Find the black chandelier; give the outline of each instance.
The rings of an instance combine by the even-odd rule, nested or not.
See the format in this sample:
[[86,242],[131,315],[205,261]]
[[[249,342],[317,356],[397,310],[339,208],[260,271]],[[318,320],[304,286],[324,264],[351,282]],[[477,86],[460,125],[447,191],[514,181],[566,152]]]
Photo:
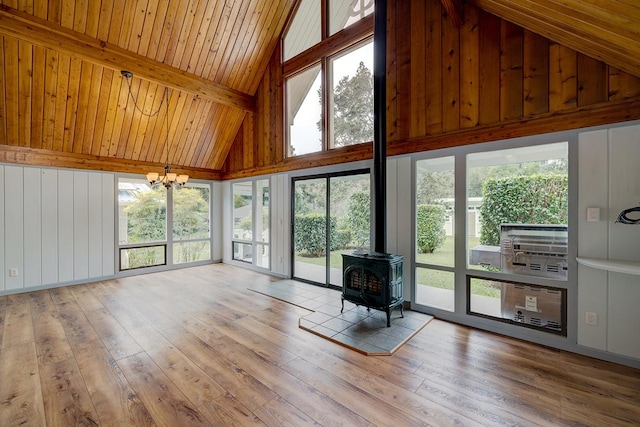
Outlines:
[[136,109],[144,116],[151,117],[158,115],[162,107],[162,104],[166,102],[166,113],[165,117],[166,123],[166,158],[164,170],[164,176],[157,172],[150,172],[146,174],[147,180],[152,187],[162,185],[168,189],[174,186],[182,186],[188,181],[189,176],[185,174],[177,174],[172,172],[169,163],[169,105],[168,92],[166,86],[165,88],[162,101],[157,111],[150,113],[145,113],[138,105],[132,93],[130,80],[133,76],[133,72],[122,70],[121,75],[127,80],[129,94],[133,102]]

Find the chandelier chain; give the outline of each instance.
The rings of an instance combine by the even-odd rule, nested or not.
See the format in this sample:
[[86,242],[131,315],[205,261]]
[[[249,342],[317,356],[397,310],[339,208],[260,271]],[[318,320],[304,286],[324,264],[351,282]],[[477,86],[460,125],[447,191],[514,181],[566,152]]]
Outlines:
[[[168,91],[167,87],[165,87],[164,92],[163,103],[166,99],[166,154],[166,166],[168,166],[169,162],[169,110],[168,95]],[[161,103],[160,108],[162,105]]]
[[[159,114],[165,101],[165,97],[164,96],[158,108],[155,112],[147,113],[139,106],[135,97],[133,96],[131,84],[131,79],[132,75],[126,75],[123,71],[122,75],[124,76],[128,86],[128,90],[129,96],[133,102],[136,109],[141,114],[147,117],[153,117]],[[165,91],[166,93],[166,86]]]

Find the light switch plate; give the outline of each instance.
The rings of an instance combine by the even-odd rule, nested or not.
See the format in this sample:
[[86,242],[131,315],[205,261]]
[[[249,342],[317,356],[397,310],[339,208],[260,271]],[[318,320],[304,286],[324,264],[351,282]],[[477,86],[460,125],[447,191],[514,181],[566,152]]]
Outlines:
[[592,207],[588,208],[587,209],[587,214],[586,218],[587,222],[598,222],[600,219],[600,208]]

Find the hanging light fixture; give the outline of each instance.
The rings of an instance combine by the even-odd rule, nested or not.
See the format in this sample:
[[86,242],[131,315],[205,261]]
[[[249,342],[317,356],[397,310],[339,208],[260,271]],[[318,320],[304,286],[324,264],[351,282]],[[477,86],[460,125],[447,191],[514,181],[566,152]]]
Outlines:
[[168,92],[166,86],[165,88],[162,101],[157,111],[150,113],[145,113],[138,105],[132,93],[130,80],[133,76],[132,72],[124,70],[122,70],[121,75],[127,80],[129,94],[133,101],[135,108],[143,115],[149,117],[156,116],[160,111],[162,107],[162,104],[166,102],[166,113],[165,117],[166,123],[166,158],[164,170],[164,175],[161,175],[157,172],[150,172],[146,174],[147,180],[152,187],[162,185],[168,189],[174,186],[182,186],[188,181],[189,176],[185,174],[177,174],[172,172],[169,163],[169,105]]

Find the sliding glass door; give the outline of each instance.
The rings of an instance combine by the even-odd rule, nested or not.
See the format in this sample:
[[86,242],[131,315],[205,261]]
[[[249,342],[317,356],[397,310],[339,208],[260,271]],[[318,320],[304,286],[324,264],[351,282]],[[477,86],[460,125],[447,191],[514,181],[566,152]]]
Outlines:
[[342,254],[359,249],[369,249],[370,223],[370,175],[368,171],[355,171],[344,174],[332,174],[294,179],[292,196],[293,216],[293,277],[302,280],[326,286],[342,287]]
[[326,177],[294,181],[294,228],[293,236],[294,258],[294,277],[312,282],[321,283],[326,283],[326,237],[327,187]]

